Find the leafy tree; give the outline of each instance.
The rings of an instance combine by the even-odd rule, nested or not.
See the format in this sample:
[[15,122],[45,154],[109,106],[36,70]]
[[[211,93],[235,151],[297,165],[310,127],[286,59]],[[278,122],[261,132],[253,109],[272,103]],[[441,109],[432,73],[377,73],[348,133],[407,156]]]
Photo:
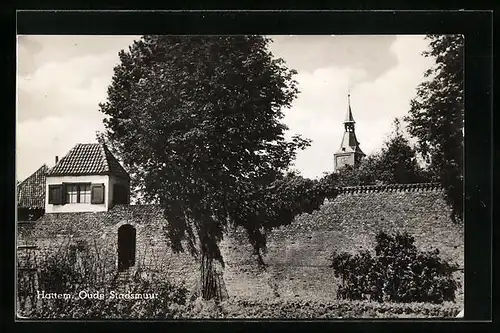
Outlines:
[[[296,72],[288,68],[282,59],[275,59],[267,48],[270,40],[261,36],[143,36],[139,41],[135,41],[128,51],[119,52],[120,64],[116,66],[106,102],[99,105],[105,116],[106,139],[131,173],[133,184],[148,202],[160,202],[169,221],[168,232],[173,248],[179,251],[184,251],[182,240],[187,239],[191,252],[201,254],[202,272],[208,271],[214,259],[223,262],[218,246],[224,227],[230,223],[241,225],[250,231],[255,229],[250,218],[240,218],[240,211],[254,212],[259,206],[255,202],[261,199],[256,194],[281,175],[295,157],[296,151],[305,147],[310,143],[296,135],[288,142],[284,137],[286,126],[281,123],[284,108],[288,108],[298,92],[293,76]],[[203,298],[212,298],[215,293],[213,280],[202,278]]]
[[404,184],[431,181],[430,177],[419,165],[416,152],[402,133],[399,120],[395,118],[394,123],[394,129],[389,139],[385,141],[381,151],[364,158],[359,166],[355,168],[348,166],[340,170],[338,174],[338,182],[340,186],[352,186],[382,184]]
[[401,132],[399,119],[394,119],[394,131],[392,137],[386,142],[379,157],[378,166],[380,170],[385,172],[380,174],[379,179],[387,183],[394,183],[401,184],[421,182],[426,180],[423,176],[422,170],[418,163],[416,152]]
[[419,85],[416,97],[412,100],[409,115],[405,119],[408,123],[408,132],[418,140],[417,149],[430,165],[431,170],[436,174],[446,190],[447,198],[453,209],[452,217],[462,220],[463,210],[463,152],[464,104],[463,67],[464,39],[462,35],[428,35],[426,39],[430,40],[429,49],[423,53],[426,57],[435,57],[435,66],[425,72],[426,81]]
[[381,182],[380,178],[380,174],[384,171],[380,169],[379,163],[380,159],[379,154],[372,154],[362,160],[360,165],[357,167],[355,167],[348,165],[343,168],[337,173],[337,177],[339,186],[349,186],[372,185]]

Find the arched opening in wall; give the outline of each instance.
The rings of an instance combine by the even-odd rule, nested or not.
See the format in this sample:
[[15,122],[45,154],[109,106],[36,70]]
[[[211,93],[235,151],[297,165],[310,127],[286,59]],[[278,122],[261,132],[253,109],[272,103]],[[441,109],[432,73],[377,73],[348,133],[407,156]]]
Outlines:
[[123,271],[135,265],[136,243],[136,229],[132,226],[128,224],[125,224],[118,229],[118,270]]

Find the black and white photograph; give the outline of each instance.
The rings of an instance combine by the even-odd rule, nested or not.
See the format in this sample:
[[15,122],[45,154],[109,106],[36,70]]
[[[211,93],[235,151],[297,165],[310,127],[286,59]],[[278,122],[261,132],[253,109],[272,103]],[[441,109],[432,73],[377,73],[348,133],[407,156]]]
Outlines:
[[17,36],[16,168],[17,199],[16,244],[16,318],[41,320],[280,319],[464,318],[464,34],[406,35],[21,35]]

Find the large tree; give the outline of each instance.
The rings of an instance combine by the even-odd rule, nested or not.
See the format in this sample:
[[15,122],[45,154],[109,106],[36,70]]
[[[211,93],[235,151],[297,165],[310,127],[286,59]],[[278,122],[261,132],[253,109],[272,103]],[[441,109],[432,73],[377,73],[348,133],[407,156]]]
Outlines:
[[410,114],[405,119],[408,123],[408,132],[418,140],[418,150],[430,165],[430,169],[437,175],[446,190],[447,198],[453,209],[452,217],[462,219],[463,209],[463,167],[464,91],[463,77],[464,65],[464,39],[462,35],[428,35],[429,48],[423,55],[435,58],[435,65],[424,73],[426,80],[418,86],[417,95],[411,102]]
[[100,111],[106,114],[104,138],[131,172],[135,186],[146,201],[160,203],[163,208],[168,222],[168,235],[175,250],[183,251],[182,240],[187,240],[191,250],[201,255],[203,298],[212,298],[215,294],[209,268],[214,260],[223,261],[218,246],[227,223],[242,225],[250,232],[255,229],[253,219],[239,217],[238,212],[249,210],[255,212],[260,206],[258,192],[281,176],[295,157],[296,151],[308,145],[308,141],[296,136],[288,140],[283,136],[287,128],[282,122],[283,109],[290,106],[298,92],[293,76],[296,72],[288,68],[282,59],[275,59],[267,47],[270,40],[261,36],[144,36],[127,50],[119,52],[120,63],[116,66],[106,102],[100,105]]
[[383,171],[380,175],[380,180],[387,183],[404,184],[422,182],[429,180],[423,176],[424,173],[417,160],[417,153],[408,140],[403,134],[400,127],[400,121],[396,118],[393,123],[394,129],[392,136],[386,141],[378,158],[378,170]]

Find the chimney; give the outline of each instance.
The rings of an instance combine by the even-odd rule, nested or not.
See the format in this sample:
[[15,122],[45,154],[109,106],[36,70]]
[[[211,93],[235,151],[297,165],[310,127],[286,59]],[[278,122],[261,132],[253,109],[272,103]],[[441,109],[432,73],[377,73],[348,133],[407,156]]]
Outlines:
[[57,164],[59,159],[58,156],[55,156],[55,164]]

